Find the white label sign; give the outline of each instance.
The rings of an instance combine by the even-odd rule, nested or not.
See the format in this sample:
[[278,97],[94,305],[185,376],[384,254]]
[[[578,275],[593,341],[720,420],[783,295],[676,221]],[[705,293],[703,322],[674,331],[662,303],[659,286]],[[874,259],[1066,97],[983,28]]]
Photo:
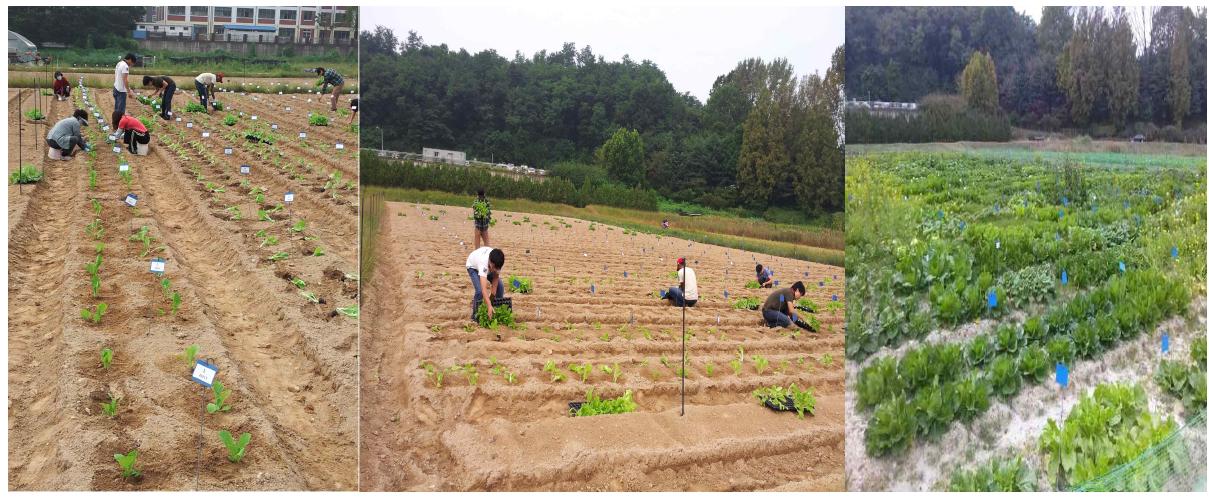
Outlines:
[[354,105],[352,105],[351,108],[351,110],[355,111],[358,110],[358,106]]
[[335,149],[339,150],[343,150],[345,148],[343,143],[336,143],[335,145]]
[[186,122],[186,127],[191,129],[192,127],[193,129],[193,124],[192,122],[188,122],[187,124]]
[[121,150],[122,149],[118,146],[114,146],[112,150],[113,150],[114,153],[119,153],[120,155]]
[[165,260],[161,258],[153,258],[150,263],[150,271],[154,273],[160,274],[164,273],[165,269]]
[[271,127],[272,130],[276,130],[278,129],[278,125],[276,124],[272,124]]
[[212,385],[218,371],[218,367],[199,359],[196,361],[192,376],[192,380],[208,388]]
[[176,117],[176,121],[179,122],[183,121],[182,120],[182,118],[178,117]]
[[299,138],[301,139],[305,139],[307,136],[306,132],[300,132],[299,134]]
[[132,193],[130,193],[125,197],[124,201],[128,206],[132,207],[136,206],[138,200],[138,196]]
[[286,203],[290,203],[294,201],[294,192],[290,191],[287,191],[284,196],[284,200]]
[[288,106],[285,109],[285,111],[289,112],[292,111],[292,107]]
[[210,137],[210,133],[208,132],[202,132],[202,138],[208,138]]
[[106,125],[102,127],[103,132],[104,131],[108,131],[110,129],[108,125]]
[[119,172],[125,172],[129,171],[130,168],[128,163],[122,163],[120,164],[119,165]]
[[240,173],[243,174],[250,174],[250,165],[245,164],[240,166]]
[[224,148],[224,155],[232,155],[233,151],[233,149],[231,148]]
[[252,115],[251,118],[251,120],[258,120],[258,116],[256,115]]

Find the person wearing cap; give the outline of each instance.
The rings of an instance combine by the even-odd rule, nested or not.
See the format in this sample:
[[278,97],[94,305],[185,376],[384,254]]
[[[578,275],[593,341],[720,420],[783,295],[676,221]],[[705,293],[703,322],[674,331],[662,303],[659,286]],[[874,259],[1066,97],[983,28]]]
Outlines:
[[137,153],[137,145],[148,145],[151,139],[151,134],[144,124],[136,118],[128,114],[122,116],[118,122],[115,133],[112,138],[116,141],[120,135],[123,142],[131,153]]
[[350,103],[351,116],[349,123],[352,124],[356,119],[359,108],[359,98],[353,98]]
[[56,71],[54,75],[53,92],[56,97],[56,99],[61,101],[70,99],[71,84],[63,74],[61,71]]
[[333,86],[331,105],[331,111],[335,111],[337,107],[337,102],[344,85],[344,79],[335,70],[318,67],[314,69],[317,74],[322,77],[322,88],[320,93],[326,93],[329,84]]
[[220,72],[216,74],[207,72],[199,74],[195,79],[195,87],[198,93],[201,104],[206,110],[208,114],[211,109],[211,105],[214,95],[214,84],[223,82],[223,73]]
[[664,299],[668,300],[670,304],[679,307],[694,307],[698,300],[698,292],[696,275],[694,269],[686,267],[686,262],[684,258],[677,259],[677,272],[679,283],[678,287],[672,287],[664,294]]
[[801,281],[797,281],[792,286],[772,292],[766,300],[761,309],[765,325],[771,328],[780,327],[788,327],[791,323],[811,332],[818,332],[801,320],[795,311],[794,302],[805,295],[805,286]]
[[126,104],[128,93],[133,93],[133,90],[129,87],[128,80],[131,65],[135,63],[137,57],[132,53],[127,53],[118,63],[115,68],[115,78],[113,94],[115,102],[111,122],[116,123],[126,112]]
[[84,109],[76,109],[71,117],[64,118],[56,123],[47,134],[46,141],[47,146],[51,148],[61,150],[62,160],[71,160],[74,148],[78,146],[82,149],[87,149],[88,145],[86,140],[82,134],[82,126],[88,126],[87,120],[88,114]]
[[499,273],[505,263],[505,257],[503,251],[497,248],[484,246],[476,249],[469,254],[466,263],[467,270],[474,289],[472,304],[471,321],[475,320],[478,302],[483,301],[486,305],[488,317],[494,316],[494,309],[491,299],[483,299],[485,288],[492,292],[495,298],[504,298],[504,288]]
[[155,88],[155,92],[151,96],[151,98],[162,96],[161,109],[161,117],[165,120],[170,119],[171,113],[172,98],[177,88],[173,79],[165,75],[163,76],[144,76],[142,82],[143,86]]

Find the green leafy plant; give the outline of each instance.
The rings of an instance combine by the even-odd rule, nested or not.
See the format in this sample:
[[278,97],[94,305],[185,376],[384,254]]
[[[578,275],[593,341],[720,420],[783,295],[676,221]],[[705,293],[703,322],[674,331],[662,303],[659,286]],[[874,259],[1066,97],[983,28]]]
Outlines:
[[305,230],[307,225],[305,219],[301,219],[294,224],[294,225],[290,227],[290,230],[296,232],[301,232]]
[[317,246],[316,246],[312,252],[312,256],[323,256],[325,253],[322,248],[323,247]]
[[[189,102],[184,109],[185,112],[196,113],[203,113],[207,111],[206,107],[196,102]],[[214,102],[215,110],[221,110],[219,106],[218,102]]]
[[996,458],[987,463],[972,469],[956,471],[951,478],[948,490],[952,492],[1032,492],[1037,490],[1035,472],[1020,456],[1013,459],[1004,459]]
[[112,418],[116,417],[118,408],[119,398],[114,396],[111,393],[109,396],[109,402],[101,403],[100,404],[101,409],[104,414],[109,417]]
[[340,307],[335,310],[339,313],[346,316],[355,318],[359,317],[359,309],[357,305],[353,305],[346,307]]
[[182,354],[183,359],[187,366],[191,367],[194,365],[196,356],[199,349],[197,345],[193,344],[186,347]]
[[43,120],[47,116],[40,110],[42,109],[34,108],[25,112],[24,115],[31,120],[36,121]]
[[100,219],[94,219],[93,221],[85,226],[85,232],[96,240],[100,240],[104,235],[105,229]]
[[594,367],[589,363],[585,363],[581,364],[572,364],[567,367],[580,376],[582,381],[586,383]]
[[733,309],[739,309],[754,310],[759,308],[761,304],[760,298],[752,297],[738,298],[731,304]]
[[765,370],[769,367],[769,361],[765,357],[758,355],[753,355],[752,357],[757,375],[762,375]]
[[213,414],[219,412],[224,412],[229,411],[231,407],[226,402],[231,392],[225,387],[221,381],[215,380],[211,387],[214,399],[214,402],[207,403],[206,408],[206,412]]
[[899,397],[892,397],[878,404],[869,420],[869,424],[866,430],[866,450],[871,456],[902,453],[914,440],[916,429],[913,411],[906,401]]
[[233,439],[232,435],[229,431],[223,430],[218,433],[220,439],[229,452],[227,457],[230,462],[237,463],[241,461],[245,456],[247,447],[251,440],[251,433],[243,433],[238,440]]
[[543,368],[543,372],[551,373],[551,381],[553,382],[566,381],[566,376],[558,367],[556,363],[552,360],[546,362]]
[[108,308],[108,304],[102,302],[95,305],[90,309],[86,308],[81,310],[81,316],[85,321],[90,321],[94,324],[100,324],[102,318]]
[[1009,356],[1000,356],[991,363],[990,370],[990,384],[992,392],[996,395],[1006,398],[1011,396],[1018,392],[1022,383],[1022,378],[1015,359]]
[[313,114],[308,120],[308,125],[319,126],[328,126],[329,122],[328,118],[326,116],[319,114]]
[[227,126],[233,126],[237,123],[238,119],[235,115],[227,113],[221,122]]
[[532,292],[533,288],[531,279],[517,276],[510,276],[507,283],[509,289],[517,293],[527,294]]
[[269,259],[267,260],[275,262],[287,259],[290,255],[286,252],[277,252],[267,258]]
[[30,184],[40,182],[43,178],[43,172],[31,164],[27,164],[20,167],[18,171],[12,172],[10,175],[10,184]]
[[129,453],[125,454],[118,453],[113,455],[121,470],[121,476],[124,480],[141,476],[141,472],[136,469],[135,466],[137,462],[138,454],[138,450],[131,450]]
[[476,314],[476,320],[479,325],[485,328],[495,330],[500,324],[513,328],[516,324],[510,307],[505,305],[493,307],[494,313],[489,317],[488,315],[486,302],[481,302]]
[[598,415],[626,413],[635,411],[638,407],[632,398],[632,391],[627,389],[622,396],[612,399],[604,399],[595,393],[590,387],[586,393],[586,401],[582,404],[578,410],[572,411],[572,416],[581,417]]
[[104,348],[100,351],[101,365],[103,369],[108,369],[112,362],[114,355],[114,351],[110,348]]

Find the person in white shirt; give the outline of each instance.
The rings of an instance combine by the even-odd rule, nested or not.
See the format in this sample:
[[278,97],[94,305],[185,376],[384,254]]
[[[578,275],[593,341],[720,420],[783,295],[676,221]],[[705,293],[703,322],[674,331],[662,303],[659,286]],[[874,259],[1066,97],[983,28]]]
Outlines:
[[671,305],[681,307],[685,306],[690,307],[694,307],[698,300],[698,292],[696,275],[694,269],[686,267],[686,262],[684,258],[679,258],[677,262],[679,286],[670,288],[665,294],[664,298],[668,300]]
[[198,93],[201,104],[206,110],[207,114],[210,112],[214,96],[214,88],[216,83],[222,83],[224,74],[220,72],[216,74],[215,73],[202,73],[195,77],[195,87]]
[[488,316],[493,316],[494,308],[491,299],[483,299],[484,289],[492,291],[494,298],[504,298],[502,279],[498,273],[505,263],[505,257],[503,251],[497,248],[483,246],[471,252],[468,257],[466,263],[467,270],[474,289],[474,296],[472,302],[471,320],[475,320],[475,313],[481,300],[486,304]]
[[132,93],[128,83],[129,70],[131,65],[135,63],[136,57],[133,53],[128,53],[115,65],[115,78],[113,94],[115,102],[111,122],[116,124],[126,112],[126,104],[128,93]]

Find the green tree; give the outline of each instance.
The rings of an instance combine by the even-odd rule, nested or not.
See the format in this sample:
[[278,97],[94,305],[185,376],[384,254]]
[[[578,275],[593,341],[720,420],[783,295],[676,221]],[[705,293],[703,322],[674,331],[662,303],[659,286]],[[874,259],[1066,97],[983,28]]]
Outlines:
[[969,106],[976,109],[989,114],[995,114],[999,112],[999,92],[994,63],[989,53],[973,52],[961,76],[961,86],[962,94]]
[[1105,40],[1103,54],[1104,65],[1113,69],[1105,72],[1106,80],[1105,89],[1112,121],[1117,129],[1124,129],[1129,116],[1137,108],[1140,79],[1140,65],[1136,56],[1137,46],[1133,38],[1133,31],[1123,9],[1117,8],[1113,21]]
[[1177,127],[1182,127],[1184,118],[1189,112],[1191,100],[1191,89],[1189,63],[1189,39],[1191,34],[1186,23],[1182,23],[1175,31],[1170,50],[1167,99],[1170,109],[1172,120]]
[[743,139],[739,157],[737,184],[746,205],[756,208],[765,208],[778,181],[785,185],[791,185],[791,176],[779,174],[787,171],[790,162],[785,145],[785,123],[773,99],[772,91],[766,90],[760,94],[752,110],[748,115],[743,127]]
[[1096,49],[1104,29],[1103,9],[1096,7],[1080,7],[1077,15],[1075,28],[1059,61],[1059,84],[1063,89],[1069,102],[1071,119],[1080,127],[1090,124],[1096,102],[1104,88],[1105,70]]
[[643,141],[637,130],[632,130],[621,128],[616,131],[596,152],[597,163],[603,166],[612,178],[627,185],[633,186],[642,184],[646,181],[643,168],[644,148]]

